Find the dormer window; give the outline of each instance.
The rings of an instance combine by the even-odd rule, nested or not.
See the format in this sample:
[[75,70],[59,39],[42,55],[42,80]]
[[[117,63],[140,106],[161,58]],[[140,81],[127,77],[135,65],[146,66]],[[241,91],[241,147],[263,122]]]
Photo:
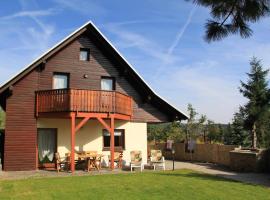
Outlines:
[[90,49],[86,48],[81,48],[80,51],[80,60],[83,61],[89,61],[90,57]]

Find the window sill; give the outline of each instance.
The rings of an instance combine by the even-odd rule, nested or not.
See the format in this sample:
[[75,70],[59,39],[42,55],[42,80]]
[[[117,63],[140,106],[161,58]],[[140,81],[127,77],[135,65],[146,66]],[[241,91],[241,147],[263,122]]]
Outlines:
[[[121,152],[125,150],[125,148],[119,147],[115,147],[115,152]],[[110,151],[110,147],[103,147],[102,151]]]

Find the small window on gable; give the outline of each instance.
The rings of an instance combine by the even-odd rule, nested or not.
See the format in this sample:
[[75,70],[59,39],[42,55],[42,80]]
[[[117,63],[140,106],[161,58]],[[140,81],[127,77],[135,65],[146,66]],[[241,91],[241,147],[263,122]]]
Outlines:
[[115,78],[113,77],[101,77],[101,90],[109,90],[107,91],[115,90]]
[[89,61],[90,57],[90,49],[85,48],[81,48],[80,51],[80,60],[83,61]]
[[69,88],[69,74],[67,73],[57,73],[57,72],[53,74],[53,89],[64,89]]

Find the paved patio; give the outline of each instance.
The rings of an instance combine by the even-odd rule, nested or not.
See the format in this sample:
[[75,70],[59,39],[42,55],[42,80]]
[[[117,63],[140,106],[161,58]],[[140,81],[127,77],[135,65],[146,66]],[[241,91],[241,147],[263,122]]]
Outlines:
[[[252,184],[257,184],[266,186],[270,188],[270,174],[247,173],[243,173],[233,172],[227,169],[217,165],[208,163],[197,163],[183,162],[175,161],[175,169],[189,169],[200,172],[217,176],[234,180]],[[10,172],[6,172],[0,171],[0,180],[13,180],[29,178],[55,177],[79,176],[109,174],[126,173],[130,173],[130,170],[122,170],[116,169],[112,171],[108,169],[104,169],[100,171],[95,171],[87,172],[80,170],[74,172],[74,174],[66,172],[61,172],[40,170],[36,171],[26,171]],[[166,161],[166,170],[172,170],[172,161]],[[150,171],[148,168],[144,171]]]
[[[230,171],[229,169],[210,163],[199,163],[181,162],[177,161],[176,163],[175,161],[175,169],[189,169],[200,172],[217,176],[230,179],[232,180],[239,181],[252,184],[256,184],[263,185],[269,187],[270,187],[270,174],[256,173],[242,173]],[[166,169],[168,170],[172,170],[173,165],[172,161],[166,161]]]

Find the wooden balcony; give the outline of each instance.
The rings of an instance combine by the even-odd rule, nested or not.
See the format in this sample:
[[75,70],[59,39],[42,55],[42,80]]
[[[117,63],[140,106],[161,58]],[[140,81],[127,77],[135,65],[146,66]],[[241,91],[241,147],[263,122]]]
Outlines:
[[36,117],[43,113],[49,113],[72,112],[99,113],[106,113],[119,114],[123,115],[132,116],[132,101],[133,101],[131,97],[116,91],[87,90],[77,89],[59,89],[55,90],[37,91],[36,94]]

